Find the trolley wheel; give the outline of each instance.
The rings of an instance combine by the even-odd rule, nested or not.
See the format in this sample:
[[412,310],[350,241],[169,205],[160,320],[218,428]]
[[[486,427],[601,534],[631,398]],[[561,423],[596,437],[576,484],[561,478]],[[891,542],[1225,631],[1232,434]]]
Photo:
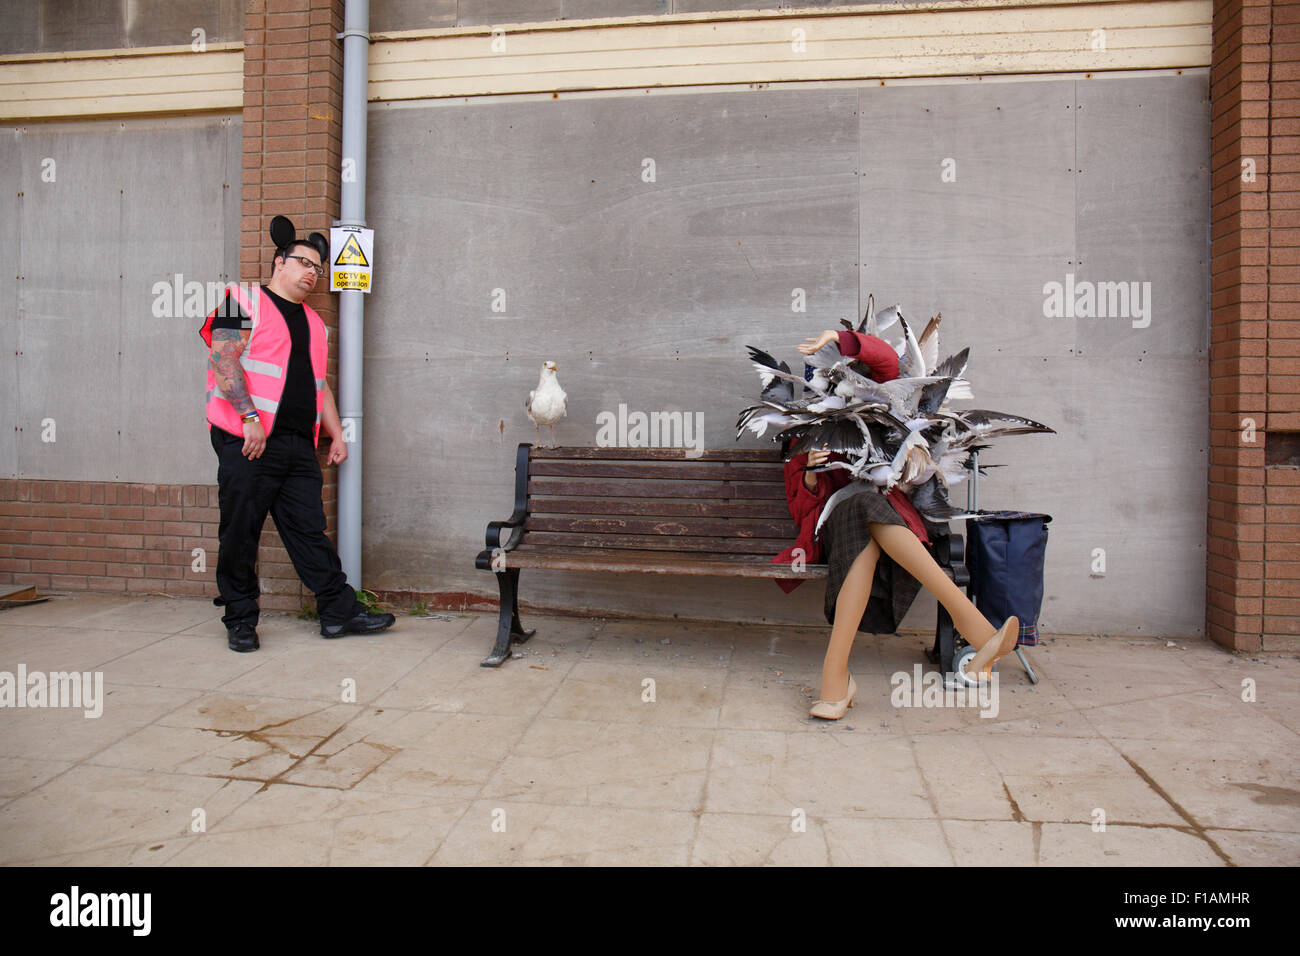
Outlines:
[[977,653],[977,649],[971,645],[967,645],[954,655],[954,675],[957,681],[963,684],[967,682],[963,675],[965,665],[971,661]]

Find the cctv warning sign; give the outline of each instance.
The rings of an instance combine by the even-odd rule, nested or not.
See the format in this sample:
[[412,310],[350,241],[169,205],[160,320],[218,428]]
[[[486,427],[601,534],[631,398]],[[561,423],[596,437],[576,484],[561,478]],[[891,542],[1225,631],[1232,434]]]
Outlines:
[[336,226],[331,229],[331,291],[350,289],[370,292],[373,260],[373,229],[354,226]]

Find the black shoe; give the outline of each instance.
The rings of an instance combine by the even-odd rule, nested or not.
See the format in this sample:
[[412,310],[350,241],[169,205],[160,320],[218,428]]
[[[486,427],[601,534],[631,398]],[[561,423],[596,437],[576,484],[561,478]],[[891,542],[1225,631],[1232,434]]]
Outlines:
[[326,638],[335,638],[350,634],[362,634],[382,631],[395,623],[395,615],[386,613],[374,613],[363,610],[349,620],[340,624],[328,625],[321,623],[321,635]]
[[261,647],[255,627],[249,624],[239,624],[234,627],[228,629],[228,645],[231,650],[237,652],[249,652],[256,651]]

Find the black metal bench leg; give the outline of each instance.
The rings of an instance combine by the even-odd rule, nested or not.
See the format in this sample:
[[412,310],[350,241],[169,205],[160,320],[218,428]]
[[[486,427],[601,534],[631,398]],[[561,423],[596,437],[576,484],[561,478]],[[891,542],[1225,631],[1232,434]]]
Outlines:
[[524,643],[535,634],[535,630],[524,630],[518,616],[518,581],[519,569],[511,568],[504,571],[495,572],[499,587],[500,601],[498,632],[494,647],[490,655],[480,663],[484,667],[498,667],[511,657],[511,642]]
[[941,673],[947,675],[953,672],[955,655],[956,633],[951,617],[941,603],[938,608],[935,644],[930,656],[931,661],[940,665]]

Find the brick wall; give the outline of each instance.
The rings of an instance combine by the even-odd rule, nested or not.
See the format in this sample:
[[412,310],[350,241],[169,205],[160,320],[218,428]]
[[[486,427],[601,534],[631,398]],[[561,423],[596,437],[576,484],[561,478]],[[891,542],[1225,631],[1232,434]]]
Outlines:
[[1217,642],[1243,651],[1300,647],[1300,471],[1287,452],[1300,425],[1300,181],[1300,5],[1265,0],[1215,0],[1211,78],[1212,122],[1210,421],[1211,443],[1207,527],[1207,633]]
[[214,575],[218,518],[215,487],[0,479],[0,581],[34,585],[45,590],[78,589],[199,595],[215,594]]
[[[343,0],[246,0],[244,46],[243,167],[241,194],[241,279],[251,282],[268,280],[274,248],[267,233],[270,220],[279,213],[290,217],[302,236],[317,230],[327,235],[340,204],[342,49],[335,37],[343,29]],[[301,585],[269,522],[259,555],[259,573],[265,594],[263,608],[296,610],[313,598]],[[320,314],[330,330],[329,382],[337,400],[337,298],[327,292],[328,280],[323,278],[307,302]],[[331,538],[336,534],[337,468],[323,468],[325,504]],[[321,451],[328,451],[329,440],[322,432]]]

